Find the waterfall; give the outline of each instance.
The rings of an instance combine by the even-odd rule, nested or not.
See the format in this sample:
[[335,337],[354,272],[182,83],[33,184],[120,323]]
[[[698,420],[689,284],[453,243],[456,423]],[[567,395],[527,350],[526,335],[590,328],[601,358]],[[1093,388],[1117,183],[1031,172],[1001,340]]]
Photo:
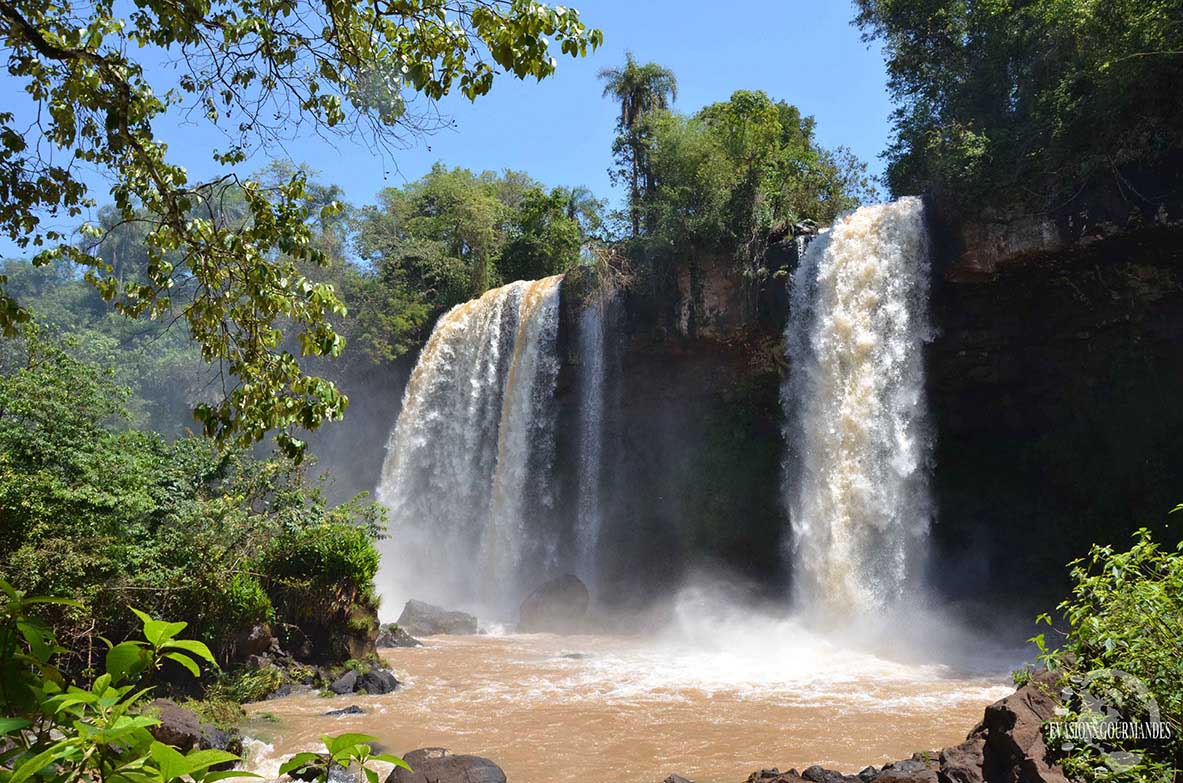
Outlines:
[[891,607],[916,586],[933,509],[929,491],[931,441],[924,391],[923,344],[932,337],[927,314],[929,260],[922,200],[906,197],[890,204],[864,207],[844,217],[810,244],[791,280],[791,310],[785,338],[790,374],[782,389],[788,450],[784,493],[790,519],[795,597],[801,608],[839,618],[867,616]]
[[599,571],[598,550],[602,523],[600,497],[602,474],[602,457],[605,371],[603,305],[594,302],[585,306],[580,312],[577,325],[578,375],[578,418],[579,424],[578,481],[579,485],[575,535],[576,553],[576,572],[594,592]]
[[390,440],[377,495],[390,513],[379,581],[391,611],[397,612],[403,600],[413,597],[447,605],[507,615],[557,558],[558,536],[544,522],[555,501],[551,480],[555,448],[555,390],[559,367],[557,352],[560,275],[537,281],[512,283],[452,309],[439,320],[408,382],[400,413]]

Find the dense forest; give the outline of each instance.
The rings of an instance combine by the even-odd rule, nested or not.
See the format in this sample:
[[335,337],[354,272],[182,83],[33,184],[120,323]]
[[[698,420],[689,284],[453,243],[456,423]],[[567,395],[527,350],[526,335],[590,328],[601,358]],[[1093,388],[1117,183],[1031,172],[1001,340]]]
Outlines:
[[[625,198],[617,205],[579,185],[542,183],[523,171],[476,172],[439,162],[424,177],[350,205],[331,176],[285,160],[249,175],[240,171],[246,150],[273,141],[288,121],[383,143],[415,129],[412,96],[432,102],[454,91],[476,101],[499,78],[547,78],[559,65],[551,54],[590,56],[606,35],[584,25],[576,11],[527,2],[495,3],[138,3],[132,14],[111,5],[0,1],[7,74],[26,91],[18,99],[49,107],[42,131],[48,149],[113,173],[110,192],[93,192],[71,168],[29,143],[12,113],[0,112],[0,229],[35,256],[4,261],[0,286],[0,665],[0,783],[30,780],[214,780],[230,754],[172,758],[150,735],[135,682],[198,701],[205,714],[234,722],[236,702],[258,698],[287,681],[329,682],[345,669],[376,667],[378,540],[387,535],[384,509],[365,496],[374,476],[327,474],[359,442],[380,451],[397,398],[376,402],[376,389],[399,384],[442,313],[505,283],[579,270],[659,309],[683,272],[697,280],[705,263],[727,257],[734,277],[755,292],[781,284],[768,249],[889,194],[925,194],[953,220],[1071,212],[1100,194],[1148,220],[1183,197],[1183,4],[1177,0],[997,0],[857,0],[853,23],[884,47],[896,111],[882,184],[847,148],[825,148],[792,98],[747,89],[688,113],[676,109],[677,74],[633,55],[601,72],[604,99],[619,107],[615,141],[603,157]],[[1105,541],[1072,567],[1073,592],[1054,617],[1063,649],[1039,636],[1043,662],[1078,677],[1095,669],[1123,669],[1148,682],[1175,739],[1145,748],[1141,764],[1116,776],[1098,767],[1092,746],[1066,753],[1063,767],[1076,780],[1170,780],[1183,766],[1183,648],[1183,542],[1143,530],[1129,551]],[[153,131],[153,121],[190,103],[201,106],[210,124],[237,128],[241,143],[212,153],[227,175],[192,183]],[[157,91],[131,44],[183,52],[192,73]],[[327,749],[337,762],[382,759],[360,740]],[[252,638],[277,637],[286,656],[259,669]],[[300,764],[327,781],[330,763],[306,758]],[[456,37],[443,8],[457,10],[465,35]],[[50,228],[63,215],[79,224],[73,233]]]

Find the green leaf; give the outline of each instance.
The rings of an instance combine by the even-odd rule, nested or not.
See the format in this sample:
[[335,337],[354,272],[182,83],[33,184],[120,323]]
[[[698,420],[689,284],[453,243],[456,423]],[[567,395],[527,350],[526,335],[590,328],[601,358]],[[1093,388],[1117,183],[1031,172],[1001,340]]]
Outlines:
[[392,754],[376,754],[371,756],[371,760],[376,760],[386,762],[405,769],[409,771],[413,771],[409,764],[400,757]]
[[213,749],[195,750],[186,755],[187,772],[192,772],[228,762],[241,761],[240,757],[226,751]]
[[179,751],[172,747],[155,740],[150,747],[150,755],[157,765],[163,779],[167,781],[178,778],[190,772],[186,759]]
[[172,640],[161,645],[161,649],[168,650],[179,649],[200,657],[206,660],[215,666],[217,665],[216,661],[208,646],[199,641],[193,640]]
[[171,652],[164,655],[165,658],[175,661],[183,666],[195,677],[199,677],[201,673],[199,666],[188,656],[181,653]]
[[335,755],[340,751],[355,745],[372,743],[377,742],[377,738],[369,735],[357,733],[347,733],[335,736],[323,735],[322,740],[331,755]]
[[21,729],[28,728],[31,724],[28,720],[17,718],[0,718],[0,735],[5,735]]
[[11,777],[5,783],[21,783],[52,764],[58,759],[63,757],[71,752],[72,748],[66,741],[61,741],[39,754],[27,760],[14,770]]
[[160,647],[189,625],[185,622],[179,622],[171,623],[150,618],[144,621],[144,636],[154,647]]
[[112,681],[119,682],[128,676],[140,673],[146,668],[151,659],[151,653],[143,647],[143,643],[131,641],[126,641],[115,646],[107,653],[105,661],[107,673],[111,675]]
[[281,776],[308,766],[322,761],[322,755],[310,752],[302,752],[296,754],[280,766],[279,773]]

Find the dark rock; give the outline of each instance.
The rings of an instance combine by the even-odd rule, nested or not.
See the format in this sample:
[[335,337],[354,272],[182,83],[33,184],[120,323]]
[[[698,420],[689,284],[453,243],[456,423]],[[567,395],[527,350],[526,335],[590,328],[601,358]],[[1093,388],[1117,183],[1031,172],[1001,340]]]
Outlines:
[[985,738],[978,734],[973,734],[961,745],[945,748],[941,753],[941,764],[940,777],[941,783],[984,783],[983,772],[983,759]]
[[665,778],[662,783],[694,783],[686,778],[682,776],[676,774],[672,774]]
[[939,753],[917,753],[911,758],[886,765],[872,780],[876,783],[938,783],[939,761]]
[[867,766],[858,773],[857,777],[864,783],[869,783],[880,771],[876,766]]
[[158,719],[160,724],[149,729],[153,736],[158,741],[176,748],[185,754],[194,749],[215,749],[236,752],[241,751],[241,738],[236,733],[225,731],[211,724],[205,722],[194,712],[166,699],[157,699],[148,705],[144,712]]
[[338,695],[342,695],[354,692],[357,688],[358,678],[357,672],[350,669],[329,685],[329,690]]
[[185,754],[196,746],[202,735],[202,722],[197,714],[167,699],[157,699],[151,703],[145,711],[153,715],[160,721],[159,725],[151,728],[151,732],[158,741],[177,748]]
[[401,768],[395,768],[385,783],[506,783],[505,773],[493,762],[486,758],[469,755],[452,755],[444,748],[426,748],[413,751],[402,756],[413,771],[409,772]]
[[791,769],[783,773],[777,768],[765,769],[752,773],[745,783],[802,783],[805,779],[801,777],[795,769]]
[[578,577],[568,574],[546,582],[533,591],[520,605],[518,630],[525,633],[546,632],[568,633],[577,631],[583,626],[590,602],[590,594],[586,586]]
[[356,705],[350,705],[349,707],[333,710],[323,713],[326,716],[338,716],[357,715],[364,714],[364,710]]
[[399,684],[395,676],[391,671],[383,669],[370,669],[357,678],[356,689],[371,695],[379,695],[393,692]]
[[414,638],[405,630],[396,623],[382,625],[375,643],[377,648],[421,647],[423,643]]
[[588,657],[585,653],[565,653],[561,655],[560,654],[560,658],[571,660],[582,660]]
[[863,783],[859,776],[850,776],[834,771],[826,769],[818,765],[814,765],[807,768],[801,773],[801,777],[813,783]]
[[461,635],[477,634],[477,621],[475,617],[463,612],[448,610],[413,599],[407,602],[397,622],[398,626],[414,636],[423,636],[444,634]]
[[271,627],[264,623],[255,626],[239,634],[235,641],[235,658],[246,658],[265,655],[277,642],[272,633]]
[[[1069,783],[1043,740],[1042,725],[1054,716],[1058,703],[1053,695],[1058,675],[1044,670],[1013,694],[986,708],[984,720],[970,736],[966,743],[982,738],[982,779],[993,783],[997,781],[1023,783]],[[961,774],[966,766],[963,758],[955,768]],[[958,747],[968,754],[973,750],[963,745]]]
[[265,697],[266,700],[270,700],[285,697],[290,695],[295,691],[291,682],[283,682],[281,685]]

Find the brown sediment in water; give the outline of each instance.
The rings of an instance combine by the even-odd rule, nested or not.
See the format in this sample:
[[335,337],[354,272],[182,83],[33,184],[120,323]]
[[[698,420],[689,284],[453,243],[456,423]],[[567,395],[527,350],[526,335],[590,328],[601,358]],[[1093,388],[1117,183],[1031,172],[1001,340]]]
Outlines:
[[[674,771],[701,783],[740,783],[753,769],[803,767],[816,763],[849,772],[959,742],[981,716],[983,707],[1011,690],[998,680],[934,676],[930,669],[859,663],[845,672],[831,666],[812,677],[810,661],[786,664],[794,673],[766,684],[734,674],[726,657],[683,658],[627,638],[532,636],[430,637],[423,648],[385,650],[382,655],[406,685],[385,696],[353,695],[327,698],[307,693],[252,705],[246,732],[273,746],[253,759],[256,770],[273,776],[279,760],[297,751],[316,749],[320,735],[356,731],[375,735],[386,750],[401,753],[431,745],[493,758],[515,783],[656,783]],[[354,703],[366,714],[326,718],[322,713]],[[821,666],[835,658],[822,651]]]

